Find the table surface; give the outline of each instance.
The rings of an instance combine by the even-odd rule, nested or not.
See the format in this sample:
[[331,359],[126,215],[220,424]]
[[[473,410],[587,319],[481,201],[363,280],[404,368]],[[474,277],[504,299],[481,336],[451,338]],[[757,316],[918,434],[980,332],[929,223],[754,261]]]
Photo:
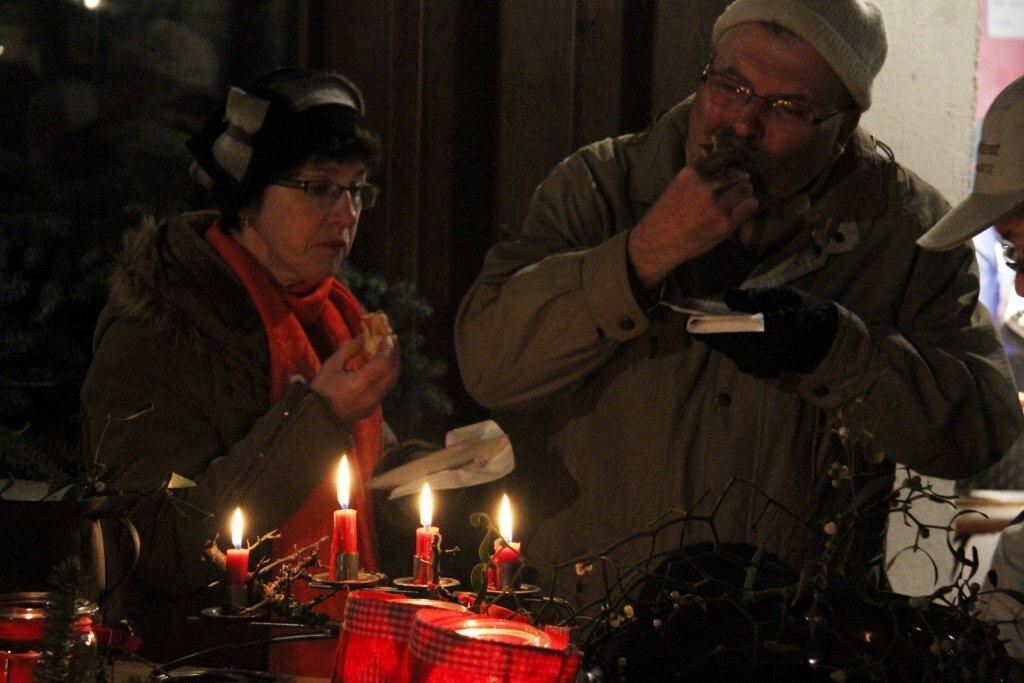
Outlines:
[[[973,534],[1000,533],[1024,508],[1024,492],[993,492],[992,496],[981,492],[974,492],[970,495],[961,497],[956,500],[957,511],[971,511],[958,517],[954,522],[954,529],[957,533],[969,535]],[[996,493],[1004,495],[994,495]]]
[[[111,675],[112,683],[126,683],[133,677],[146,679],[152,671],[151,667],[141,662],[125,661],[116,661]],[[284,677],[287,681],[294,683],[329,683],[330,679],[326,678],[298,676]]]

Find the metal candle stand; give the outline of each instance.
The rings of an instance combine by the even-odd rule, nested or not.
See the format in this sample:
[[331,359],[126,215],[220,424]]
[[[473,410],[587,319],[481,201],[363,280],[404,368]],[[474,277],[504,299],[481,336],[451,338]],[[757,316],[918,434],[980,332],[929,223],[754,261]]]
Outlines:
[[248,593],[248,586],[244,584],[241,586],[228,586],[228,602],[224,609],[227,614],[237,615],[249,606]]
[[433,587],[448,589],[456,588],[460,585],[460,581],[451,577],[439,576],[440,539],[438,535],[435,541],[437,546],[430,562],[425,561],[417,555],[412,556],[412,571],[411,576],[397,578],[393,580],[394,585],[404,589],[427,590]]
[[423,591],[437,587],[445,589],[451,589],[460,586],[460,581],[451,577],[440,576],[440,559],[443,553],[442,546],[442,538],[440,533],[435,533],[432,538],[430,561],[424,560],[417,551],[412,558],[411,577],[400,577],[393,580],[394,585],[404,589]]
[[330,577],[335,581],[342,581],[359,580],[360,576],[360,555],[358,551],[354,552],[345,552],[343,551],[336,554],[336,567],[337,577]]
[[516,579],[521,566],[521,561],[506,562],[497,566],[496,571],[499,589],[503,591],[514,591],[519,588]]

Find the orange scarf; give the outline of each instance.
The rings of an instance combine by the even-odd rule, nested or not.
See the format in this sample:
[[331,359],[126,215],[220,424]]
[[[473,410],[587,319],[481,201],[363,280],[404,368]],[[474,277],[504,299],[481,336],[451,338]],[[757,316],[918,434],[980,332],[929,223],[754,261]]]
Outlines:
[[[321,362],[303,325],[325,338],[332,352],[361,331],[362,307],[348,289],[333,277],[318,283],[305,283],[285,288],[274,283],[263,268],[243,246],[220,230],[218,221],[206,231],[205,239],[242,282],[261,316],[268,339],[271,383],[270,400],[272,405],[284,396],[296,374],[309,382],[321,368]],[[353,424],[354,453],[348,454],[356,469],[350,500],[357,514],[360,557],[363,567],[373,572],[377,566],[376,538],[368,484],[382,451],[382,413],[379,407],[372,415]],[[303,547],[332,532],[332,513],[339,506],[332,472],[324,472],[323,482],[311,492],[302,506],[280,529],[281,538],[275,541],[275,556],[280,557],[296,546]],[[328,641],[276,645],[271,648],[271,667],[274,672],[328,676],[333,664],[334,644]],[[329,600],[322,604],[322,610],[340,621],[342,615],[341,600]],[[320,594],[296,583],[293,593],[298,600],[307,601]],[[360,355],[349,361],[348,370],[358,369],[366,360]]]

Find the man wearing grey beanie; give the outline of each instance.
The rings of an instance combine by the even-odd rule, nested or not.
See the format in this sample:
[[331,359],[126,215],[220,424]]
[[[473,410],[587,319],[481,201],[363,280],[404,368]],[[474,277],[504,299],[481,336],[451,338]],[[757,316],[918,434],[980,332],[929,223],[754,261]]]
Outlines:
[[[672,509],[713,516],[717,539],[765,549],[798,571],[813,568],[838,528],[847,549],[846,574],[884,580],[882,561],[885,520],[897,463],[938,478],[962,478],[999,459],[1024,427],[1005,357],[990,322],[976,311],[978,284],[969,250],[924,253],[914,243],[949,208],[945,200],[858,125],[887,50],[882,14],[869,0],[735,0],[714,24],[712,53],[695,92],[641,133],[594,143],[564,160],[536,190],[519,237],[493,247],[456,320],[456,344],[462,376],[472,396],[496,413],[513,440],[524,511],[522,540],[531,560],[554,563],[594,552],[632,561],[649,550],[648,539],[611,548]],[[710,308],[742,312],[746,331],[705,333],[703,321],[679,309]],[[604,593],[607,571],[572,575],[562,591],[581,604]],[[687,544],[712,538],[709,526],[691,522],[684,533]],[[842,513],[866,497],[855,531],[844,530]],[[843,446],[850,434],[870,435],[856,454]],[[677,526],[654,546],[665,549],[681,543]]]

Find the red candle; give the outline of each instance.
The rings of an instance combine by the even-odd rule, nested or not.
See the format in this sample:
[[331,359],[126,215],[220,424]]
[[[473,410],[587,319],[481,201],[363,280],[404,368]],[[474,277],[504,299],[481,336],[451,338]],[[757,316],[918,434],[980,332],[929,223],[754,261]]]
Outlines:
[[357,519],[357,514],[355,510],[351,509],[340,509],[333,512],[333,528],[334,542],[338,552],[351,553],[357,552],[357,533],[356,529]]
[[[501,503],[499,513],[499,532],[502,538],[494,540],[494,554],[492,558],[493,570],[488,570],[488,588],[492,590],[500,590],[512,587],[510,582],[517,570],[515,566],[520,560],[520,543],[512,541],[512,514],[510,502],[508,496],[504,494]],[[513,565],[508,568],[503,565]]]
[[227,550],[226,556],[227,560],[228,582],[229,587],[235,588],[244,586],[248,578],[249,549],[241,547],[243,539],[243,528],[244,524],[241,509],[236,507],[232,518],[231,527],[232,542],[235,547]]
[[332,580],[338,580],[337,557],[339,553],[358,553],[357,528],[357,511],[348,507],[351,487],[351,478],[347,456],[343,455],[338,469],[336,481],[338,498],[341,509],[334,511],[333,516],[333,530],[330,557],[330,576]]
[[416,531],[416,538],[415,565],[416,569],[414,578],[417,583],[432,583],[436,580],[433,574],[433,564],[435,539],[439,534],[439,527],[431,526],[433,507],[432,495],[428,484],[424,482],[420,498],[420,526]]
[[509,542],[509,544],[503,547],[498,547],[499,544],[496,543],[496,551],[494,557],[494,562],[497,567],[503,564],[518,562],[520,558],[519,548],[520,550],[520,542]]

